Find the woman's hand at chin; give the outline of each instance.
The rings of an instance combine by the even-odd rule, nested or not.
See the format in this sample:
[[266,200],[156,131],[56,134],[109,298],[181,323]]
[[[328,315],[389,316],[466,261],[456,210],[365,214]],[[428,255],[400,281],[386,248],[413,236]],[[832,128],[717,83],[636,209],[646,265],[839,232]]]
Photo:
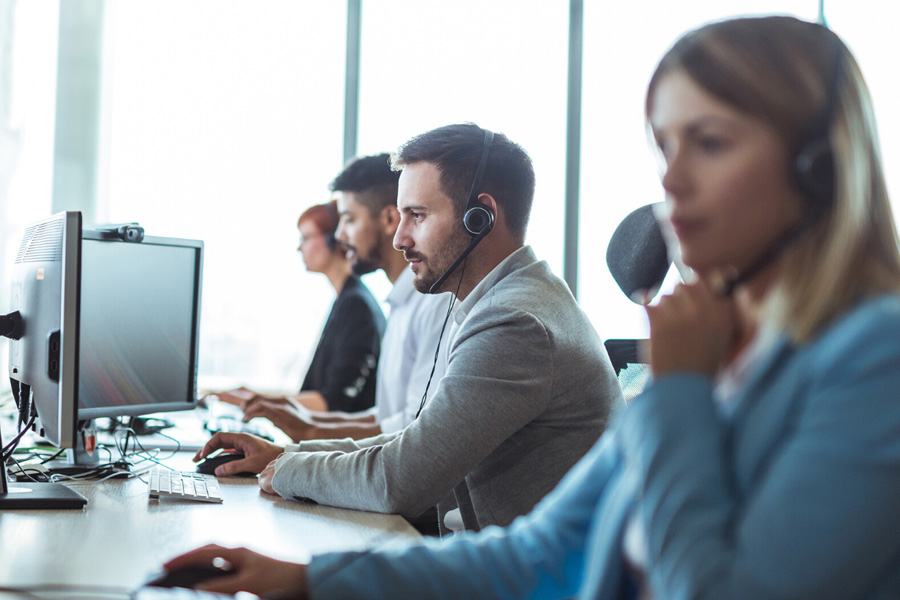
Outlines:
[[692,283],[678,285],[671,295],[664,296],[657,305],[646,307],[650,328],[649,360],[654,377],[659,377],[676,372],[695,372],[713,376],[725,362],[734,341],[736,329],[736,317],[734,302],[731,297],[723,297],[715,292],[709,283],[699,280]]

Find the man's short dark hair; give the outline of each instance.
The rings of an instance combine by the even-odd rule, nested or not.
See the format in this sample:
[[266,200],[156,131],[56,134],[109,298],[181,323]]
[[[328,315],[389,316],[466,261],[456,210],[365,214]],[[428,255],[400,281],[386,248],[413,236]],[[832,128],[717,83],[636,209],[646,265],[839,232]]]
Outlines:
[[[421,162],[433,164],[439,169],[442,191],[453,200],[456,213],[461,217],[464,211],[477,166],[482,154],[485,134],[483,129],[473,123],[464,123],[440,127],[412,138],[391,155],[391,167],[399,171],[405,166]],[[510,232],[524,240],[534,196],[535,176],[531,159],[524,149],[501,133],[495,133],[481,186],[477,193],[489,193],[503,209]]]
[[328,186],[330,191],[351,192],[358,194],[358,200],[374,215],[378,214],[384,207],[397,204],[397,197],[399,173],[391,169],[390,154],[385,153],[375,155],[352,158]]

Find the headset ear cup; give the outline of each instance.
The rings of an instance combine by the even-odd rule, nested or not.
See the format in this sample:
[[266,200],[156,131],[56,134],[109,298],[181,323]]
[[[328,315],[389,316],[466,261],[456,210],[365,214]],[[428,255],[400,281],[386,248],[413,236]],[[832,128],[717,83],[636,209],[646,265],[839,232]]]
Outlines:
[[336,200],[333,200],[325,205],[328,207],[332,225],[330,226],[331,232],[324,235],[324,237],[327,247],[333,251],[339,246],[339,242],[336,238],[337,229],[339,225],[340,219]]
[[835,174],[833,153],[827,137],[819,136],[804,145],[796,157],[794,165],[797,183],[800,190],[816,210],[825,210],[834,202]]
[[490,232],[494,223],[494,216],[492,211],[486,205],[479,204],[467,209],[463,216],[463,223],[465,230],[472,236],[483,236]]

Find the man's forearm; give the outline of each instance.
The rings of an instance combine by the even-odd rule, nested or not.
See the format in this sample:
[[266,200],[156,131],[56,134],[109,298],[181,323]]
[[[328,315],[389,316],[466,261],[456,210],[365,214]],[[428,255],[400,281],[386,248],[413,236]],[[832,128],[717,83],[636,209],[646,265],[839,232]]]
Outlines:
[[317,424],[321,423],[354,425],[359,424],[366,424],[370,425],[376,422],[376,417],[375,408],[366,411],[353,413],[335,411],[325,412],[316,412],[312,413],[312,420]]
[[313,435],[306,439],[335,439],[350,438],[355,440],[359,440],[376,436],[382,434],[380,424],[373,420],[353,422],[351,421],[327,422],[319,422],[317,419]]
[[287,397],[289,401],[290,401],[296,405],[299,405],[311,411],[318,412],[323,412],[328,410],[328,405],[327,401],[321,393],[317,391],[307,391]]

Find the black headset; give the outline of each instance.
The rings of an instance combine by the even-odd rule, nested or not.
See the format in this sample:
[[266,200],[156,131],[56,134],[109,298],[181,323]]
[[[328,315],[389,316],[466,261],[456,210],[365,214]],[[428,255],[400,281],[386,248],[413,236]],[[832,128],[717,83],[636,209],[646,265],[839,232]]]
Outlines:
[[[494,133],[484,128],[484,139],[481,157],[478,163],[462,220],[463,227],[470,237],[470,241],[467,247],[429,289],[428,294],[435,294],[439,292],[439,288],[449,276],[466,258],[480,241],[491,231],[494,224],[494,214],[488,206],[478,200],[480,187],[485,172],[490,149],[493,143]],[[440,350],[441,341],[454,305],[455,293],[450,301],[440,333],[432,367],[418,410],[414,418],[418,418],[424,408]]]
[[[797,184],[800,190],[811,205],[814,213],[820,214],[828,210],[834,203],[836,189],[834,156],[828,129],[838,104],[838,97],[844,66],[843,48],[840,40],[834,37],[831,77],[822,106],[813,119],[796,153],[793,165]],[[827,35],[833,36],[829,31]]]
[[338,247],[339,242],[336,238],[336,231],[339,224],[339,214],[338,214],[335,201],[332,201],[325,204],[327,205],[331,224],[330,229],[331,231],[323,235],[324,240],[328,248],[333,251]]
[[477,166],[473,182],[462,219],[462,224],[470,239],[469,245],[434,283],[430,288],[428,293],[433,294],[438,293],[440,287],[445,281],[470,253],[481,240],[491,231],[494,224],[494,214],[488,206],[478,200],[481,184],[486,170],[487,162],[495,134],[491,130],[484,129],[484,141],[481,157]]
[[721,296],[730,296],[737,286],[747,281],[776,259],[808,229],[834,205],[836,193],[835,168],[834,155],[828,129],[838,105],[838,97],[844,64],[843,45],[835,35],[826,29],[825,34],[832,36],[833,54],[831,76],[823,103],[812,120],[794,156],[793,166],[795,181],[809,208],[808,218],[782,235],[772,246],[741,272],[723,281],[717,290]]
[[485,129],[482,154],[480,158],[469,194],[466,207],[462,219],[463,225],[467,233],[472,237],[482,237],[491,231],[494,223],[494,215],[490,208],[478,200],[481,185],[486,169],[487,162],[493,141],[494,135],[492,131]]

